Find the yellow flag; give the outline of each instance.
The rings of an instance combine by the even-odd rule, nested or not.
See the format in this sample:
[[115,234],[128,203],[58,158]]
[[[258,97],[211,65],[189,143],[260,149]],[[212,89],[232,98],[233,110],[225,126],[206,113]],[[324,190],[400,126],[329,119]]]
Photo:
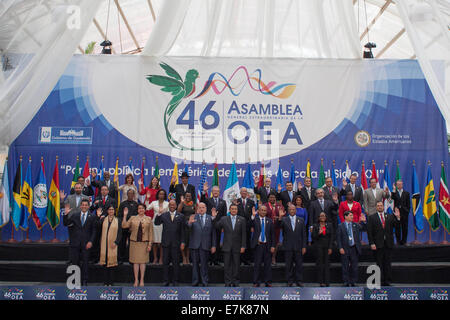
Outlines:
[[311,177],[311,168],[310,170],[311,164],[310,166],[310,162],[308,159],[306,170],[306,177],[312,178]]
[[172,176],[171,181],[171,185],[173,180],[174,182],[174,178],[175,180],[174,185],[179,184],[178,175],[178,165],[176,161],[175,163]]

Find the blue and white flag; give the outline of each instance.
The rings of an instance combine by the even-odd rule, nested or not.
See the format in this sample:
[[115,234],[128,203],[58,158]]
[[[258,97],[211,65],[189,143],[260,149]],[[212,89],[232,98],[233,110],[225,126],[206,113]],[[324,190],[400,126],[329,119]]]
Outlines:
[[423,217],[424,217],[421,197],[418,179],[415,165],[413,165],[412,184],[412,200],[411,198],[412,205],[412,209],[414,220],[414,226],[416,230],[420,233],[423,232],[424,226]]
[[132,163],[132,159],[130,157],[130,160],[126,170],[126,174],[131,173],[134,177],[134,168]]
[[349,168],[349,164],[347,160],[346,165],[345,174],[345,178],[348,184],[349,182],[350,184],[350,177],[352,173],[351,169]]
[[[201,172],[201,176],[200,181],[198,187],[197,193],[197,197],[198,203],[201,201],[201,197],[203,190],[204,185],[206,181],[207,176],[207,172],[206,165],[207,164],[203,163]],[[207,196],[207,193],[206,194]]]
[[233,162],[227,182],[225,190],[224,189],[223,197],[227,204],[227,212],[229,208],[233,201],[238,199],[240,192],[239,184],[236,169],[235,162]]
[[[389,191],[392,192],[392,185],[389,173],[389,169],[387,163],[385,165],[384,172],[384,176],[383,189],[387,189],[385,188],[388,187]],[[394,211],[394,202],[390,196],[389,198],[388,198],[384,200],[384,204],[385,212],[389,214],[392,214]]]
[[254,191],[254,180],[251,169],[250,163],[248,163],[248,165],[244,175],[242,188],[243,187],[245,187],[246,188],[248,193],[248,197],[254,201],[256,204],[257,200]]
[[33,189],[33,211],[32,213],[33,219],[38,230],[41,230],[43,226],[47,223],[47,213],[48,197],[48,193],[45,175],[43,162],[41,160],[41,165],[39,175],[35,185]]
[[333,186],[337,186],[338,185],[337,182],[336,172],[335,168],[335,164],[333,162],[332,167],[330,174],[332,179],[332,182]]
[[297,184],[295,172],[295,168],[293,162],[291,163],[290,176],[289,180],[293,185],[293,191],[296,192],[297,192]]
[[282,171],[280,164],[279,165],[277,173],[276,184],[276,189],[278,193],[278,186],[281,185],[283,191],[284,189],[284,184],[283,180]]
[[10,192],[8,174],[8,170],[7,161],[5,161],[5,165],[4,166],[2,182],[0,186],[0,227],[2,227],[7,224],[10,220],[10,214],[11,210],[10,203]]

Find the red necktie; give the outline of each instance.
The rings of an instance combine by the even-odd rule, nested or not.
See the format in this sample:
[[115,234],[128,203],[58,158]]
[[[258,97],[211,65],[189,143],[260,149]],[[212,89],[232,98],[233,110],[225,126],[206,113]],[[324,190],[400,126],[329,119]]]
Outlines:
[[384,214],[382,213],[381,212],[380,216],[383,228],[385,228],[385,223]]
[[103,197],[103,205],[105,205],[105,197]]

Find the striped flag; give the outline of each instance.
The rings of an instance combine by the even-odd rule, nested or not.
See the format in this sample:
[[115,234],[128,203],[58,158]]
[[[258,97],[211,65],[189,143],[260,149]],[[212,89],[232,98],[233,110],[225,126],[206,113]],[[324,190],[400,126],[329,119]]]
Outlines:
[[17,166],[12,192],[13,192],[12,203],[12,214],[11,212],[12,219],[11,217],[14,227],[17,232],[20,224],[21,212],[21,206],[22,200],[21,202],[22,188],[22,159],[20,159],[18,167]]
[[368,189],[368,186],[366,174],[364,163],[364,161],[362,162],[361,177],[361,186],[363,187],[363,191],[364,190]]
[[24,230],[28,230],[28,220],[32,213],[33,203],[33,194],[32,183],[31,162],[30,158],[25,178],[23,182],[22,189],[21,200],[22,202],[21,211],[20,228]]
[[227,204],[227,210],[233,201],[237,199],[239,196],[239,192],[240,192],[238,179],[236,169],[235,163],[233,160],[233,162],[227,182],[226,187],[223,194],[223,197]]
[[73,186],[78,182],[78,178],[80,174],[79,159],[78,155],[77,157],[76,168],[75,168],[72,181],[71,184],[71,189],[75,187]]
[[427,179],[427,183],[425,188],[424,197],[424,201],[423,212],[424,216],[427,220],[429,222],[430,226],[433,231],[437,230],[439,227],[439,220],[437,210],[435,194],[433,181],[431,172],[431,168],[432,167],[428,166]]
[[203,191],[203,187],[206,181],[207,175],[207,171],[205,162],[203,161],[200,180],[198,187],[197,194],[197,196],[198,204],[201,200],[201,195]]
[[6,159],[4,166],[2,181],[2,182],[0,186],[0,228],[7,224],[10,220],[10,214],[11,210],[10,203],[10,194],[8,168],[7,164],[7,160]]
[[[178,164],[176,161],[175,163],[171,179],[171,185],[175,185],[179,184],[178,173]],[[168,198],[170,199],[168,200],[176,199],[176,194],[174,193],[170,193]]]
[[415,164],[413,164],[412,183],[412,207],[414,219],[414,226],[417,232],[421,233],[422,232],[424,227],[423,222],[423,213],[422,204],[419,186],[416,170]]
[[219,180],[218,167],[217,160],[214,166],[214,170],[213,177],[212,187],[217,186],[219,186]]
[[160,178],[159,165],[159,161],[158,156],[156,156],[155,169],[154,176],[158,178],[159,180]]
[[58,159],[57,157],[55,165],[51,185],[49,191],[48,198],[47,215],[47,219],[51,228],[54,230],[59,225],[60,221],[60,200],[59,177],[59,172]]
[[439,217],[442,225],[445,229],[448,233],[450,229],[450,196],[448,190],[446,175],[444,167],[444,165],[442,162],[441,169],[440,189],[439,192]]
[[90,183],[90,171],[89,162],[89,158],[87,157],[85,165],[83,169],[82,175],[85,179],[85,184],[86,186],[89,181]]
[[377,188],[380,188],[379,179],[378,181],[377,173],[375,165],[375,161],[372,161],[372,172],[371,179],[374,178],[376,179],[377,184]]
[[[386,189],[386,186],[392,193],[392,184],[390,179],[389,170],[387,162],[385,163],[384,174],[383,189]],[[390,198],[388,198],[384,200],[384,206],[386,213],[392,214],[394,211],[394,201]]]

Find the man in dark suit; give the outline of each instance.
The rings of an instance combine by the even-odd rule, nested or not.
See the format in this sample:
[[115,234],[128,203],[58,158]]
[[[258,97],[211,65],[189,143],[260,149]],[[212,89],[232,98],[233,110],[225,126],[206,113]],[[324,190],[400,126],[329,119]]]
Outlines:
[[192,269],[192,286],[198,286],[201,279],[201,284],[204,286],[208,286],[208,264],[209,252],[214,253],[216,249],[216,231],[212,224],[212,220],[211,216],[206,214],[206,206],[203,202],[199,202],[196,215],[191,215],[187,223],[190,230],[189,246],[191,254],[193,268]]
[[363,191],[361,187],[356,185],[357,178],[357,174],[352,174],[350,177],[350,183],[347,183],[347,179],[343,179],[343,187],[340,191],[340,196],[346,196],[346,195],[348,191],[352,191],[353,193],[353,200],[357,202],[358,202],[362,207],[364,202],[363,195]]
[[307,176],[304,180],[304,187],[299,181],[297,194],[301,196],[302,198],[304,207],[306,208],[309,213],[310,210],[310,206],[311,202],[317,199],[316,196],[316,188],[313,188],[312,185],[311,178]]
[[324,198],[324,191],[322,188],[316,189],[316,195],[317,199],[311,202],[310,207],[309,216],[308,220],[311,227],[314,223],[318,223],[318,218],[321,212],[325,212],[328,221],[333,221],[333,215],[337,216],[338,204],[338,197],[336,192],[333,196],[333,201],[328,200]]
[[394,208],[394,215],[384,213],[384,205],[382,201],[378,201],[376,205],[377,214],[373,214],[368,217],[368,238],[371,249],[373,251],[377,264],[380,268],[381,272],[381,281],[383,286],[389,286],[391,281],[391,252],[394,245],[394,238],[393,231],[394,227],[398,228],[400,225],[400,213],[398,208]]
[[[138,214],[137,210],[138,204],[135,200],[135,192],[133,189],[129,189],[127,193],[127,199],[120,204],[118,211],[118,218],[122,221],[124,217],[124,209],[127,208],[128,210],[128,214],[126,218],[127,222],[132,216],[134,216]],[[130,233],[128,228],[123,228],[122,233],[121,240],[118,249],[118,259],[120,263],[128,261],[128,257],[127,242],[129,242]]]
[[297,193],[293,191],[293,186],[292,182],[289,181],[285,183],[286,190],[280,191],[282,190],[281,185],[277,186],[278,193],[277,194],[277,200],[281,200],[283,206],[286,212],[289,205],[287,204],[292,203],[293,199]]
[[109,197],[116,199],[117,198],[118,186],[118,182],[116,181],[111,181],[110,173],[106,170],[103,175],[103,180],[97,181],[99,180],[95,180],[95,179],[97,175],[96,171],[92,171],[92,180],[91,185],[101,190],[102,187],[105,186],[108,188],[108,193]]
[[303,287],[303,256],[306,252],[306,246],[307,242],[305,225],[303,219],[296,216],[296,207],[291,204],[288,208],[289,215],[287,216],[284,210],[280,211],[280,218],[277,222],[278,226],[283,230],[283,241],[281,249],[284,251],[286,269],[285,269],[288,287],[293,286],[294,281],[298,287]]
[[260,287],[260,270],[264,262],[263,277],[266,287],[271,287],[272,278],[271,261],[271,257],[275,250],[275,233],[272,219],[266,217],[267,213],[267,207],[264,205],[260,205],[258,209],[258,216],[256,216],[256,212],[253,213],[251,221],[251,226],[254,230],[252,239],[251,246],[254,251],[254,268],[253,287]]
[[246,226],[246,249],[245,253],[241,257],[242,263],[245,265],[250,265],[250,261],[252,261],[252,251],[250,248],[251,235],[251,231],[250,222],[252,214],[255,209],[255,202],[249,197],[248,193],[247,188],[243,187],[240,190],[241,197],[235,201],[238,207],[238,215],[245,218]]
[[404,190],[403,189],[403,182],[400,180],[398,180],[395,185],[392,192],[391,196],[394,201],[394,208],[398,208],[400,213],[400,223],[401,227],[395,229],[397,244],[404,245],[407,243],[408,227],[409,211],[410,213],[411,204],[410,193]]
[[366,219],[364,215],[361,215],[360,221],[362,222],[361,224],[353,222],[353,213],[347,210],[344,214],[344,222],[339,225],[337,231],[337,243],[341,257],[343,281],[344,286],[355,286],[358,280],[358,261],[362,251],[361,248],[361,239],[360,237],[361,231],[366,229]]
[[96,237],[95,228],[97,220],[94,214],[89,212],[89,201],[83,198],[79,209],[70,209],[70,205],[66,202],[63,219],[63,225],[68,227],[70,244],[69,245],[69,250],[70,260],[72,264],[80,266],[81,270],[81,279],[83,287],[87,285],[88,277],[88,269],[89,251],[91,248]]
[[229,287],[234,286],[239,286],[239,277],[240,255],[245,252],[246,244],[246,225],[245,218],[238,215],[238,206],[235,204],[231,204],[229,208],[230,216],[222,217],[220,220],[216,219],[215,211],[213,214],[213,224],[216,229],[224,229],[224,236],[222,250],[224,254],[224,266],[225,286]]
[[[324,193],[324,198],[325,200],[334,201],[334,195],[337,195],[336,200],[337,198],[338,203],[337,204],[337,208],[332,208],[331,211],[331,220],[327,221],[331,221],[333,226],[333,230],[337,230],[338,221],[338,210],[340,202],[340,197],[338,196],[340,194],[340,190],[335,186],[333,186],[333,182],[331,177],[327,177],[325,180],[325,186],[323,187]],[[312,222],[310,223],[314,223],[316,222]]]
[[[79,176],[77,180],[77,182],[81,184],[82,188],[82,190],[81,194],[82,194],[89,197],[94,196],[94,192],[92,186],[90,182],[90,179],[87,180],[87,183],[83,176]],[[76,193],[74,188],[71,188],[70,193],[71,195]]]
[[183,172],[181,176],[181,179],[182,183],[175,185],[173,180],[172,180],[169,188],[169,192],[173,194],[174,192],[176,195],[176,201],[177,205],[179,205],[181,201],[181,197],[185,195],[188,191],[192,196],[193,202],[196,203],[197,196],[196,195],[194,186],[190,184],[188,184],[189,176],[187,172]]
[[172,282],[174,286],[178,286],[179,270],[180,251],[184,250],[185,245],[184,241],[185,237],[185,219],[183,215],[176,211],[177,205],[175,200],[171,200],[169,203],[169,211],[164,213],[157,214],[154,220],[154,225],[163,225],[161,244],[163,248],[163,268],[164,286],[169,286],[170,283],[169,278],[169,265],[172,261],[173,269],[173,280]]
[[271,179],[270,177],[266,177],[264,181],[264,186],[260,187],[257,187],[259,180],[259,176],[258,176],[256,177],[255,178],[255,182],[254,193],[260,196],[260,203],[267,203],[268,201],[268,197],[271,192],[276,193],[276,190],[273,188],[271,188]]
[[[203,192],[201,198],[201,202],[205,203],[207,208],[206,214],[212,215],[212,211],[215,210],[217,214],[217,219],[219,219],[227,214],[227,208],[226,201],[219,197],[220,195],[220,190],[218,186],[214,186],[211,188],[212,196],[208,198],[208,185],[205,181]],[[221,230],[215,230],[216,234],[216,242],[212,245],[216,247],[216,249],[214,253],[210,255],[211,260],[211,264],[218,265],[221,251],[220,246]]]

